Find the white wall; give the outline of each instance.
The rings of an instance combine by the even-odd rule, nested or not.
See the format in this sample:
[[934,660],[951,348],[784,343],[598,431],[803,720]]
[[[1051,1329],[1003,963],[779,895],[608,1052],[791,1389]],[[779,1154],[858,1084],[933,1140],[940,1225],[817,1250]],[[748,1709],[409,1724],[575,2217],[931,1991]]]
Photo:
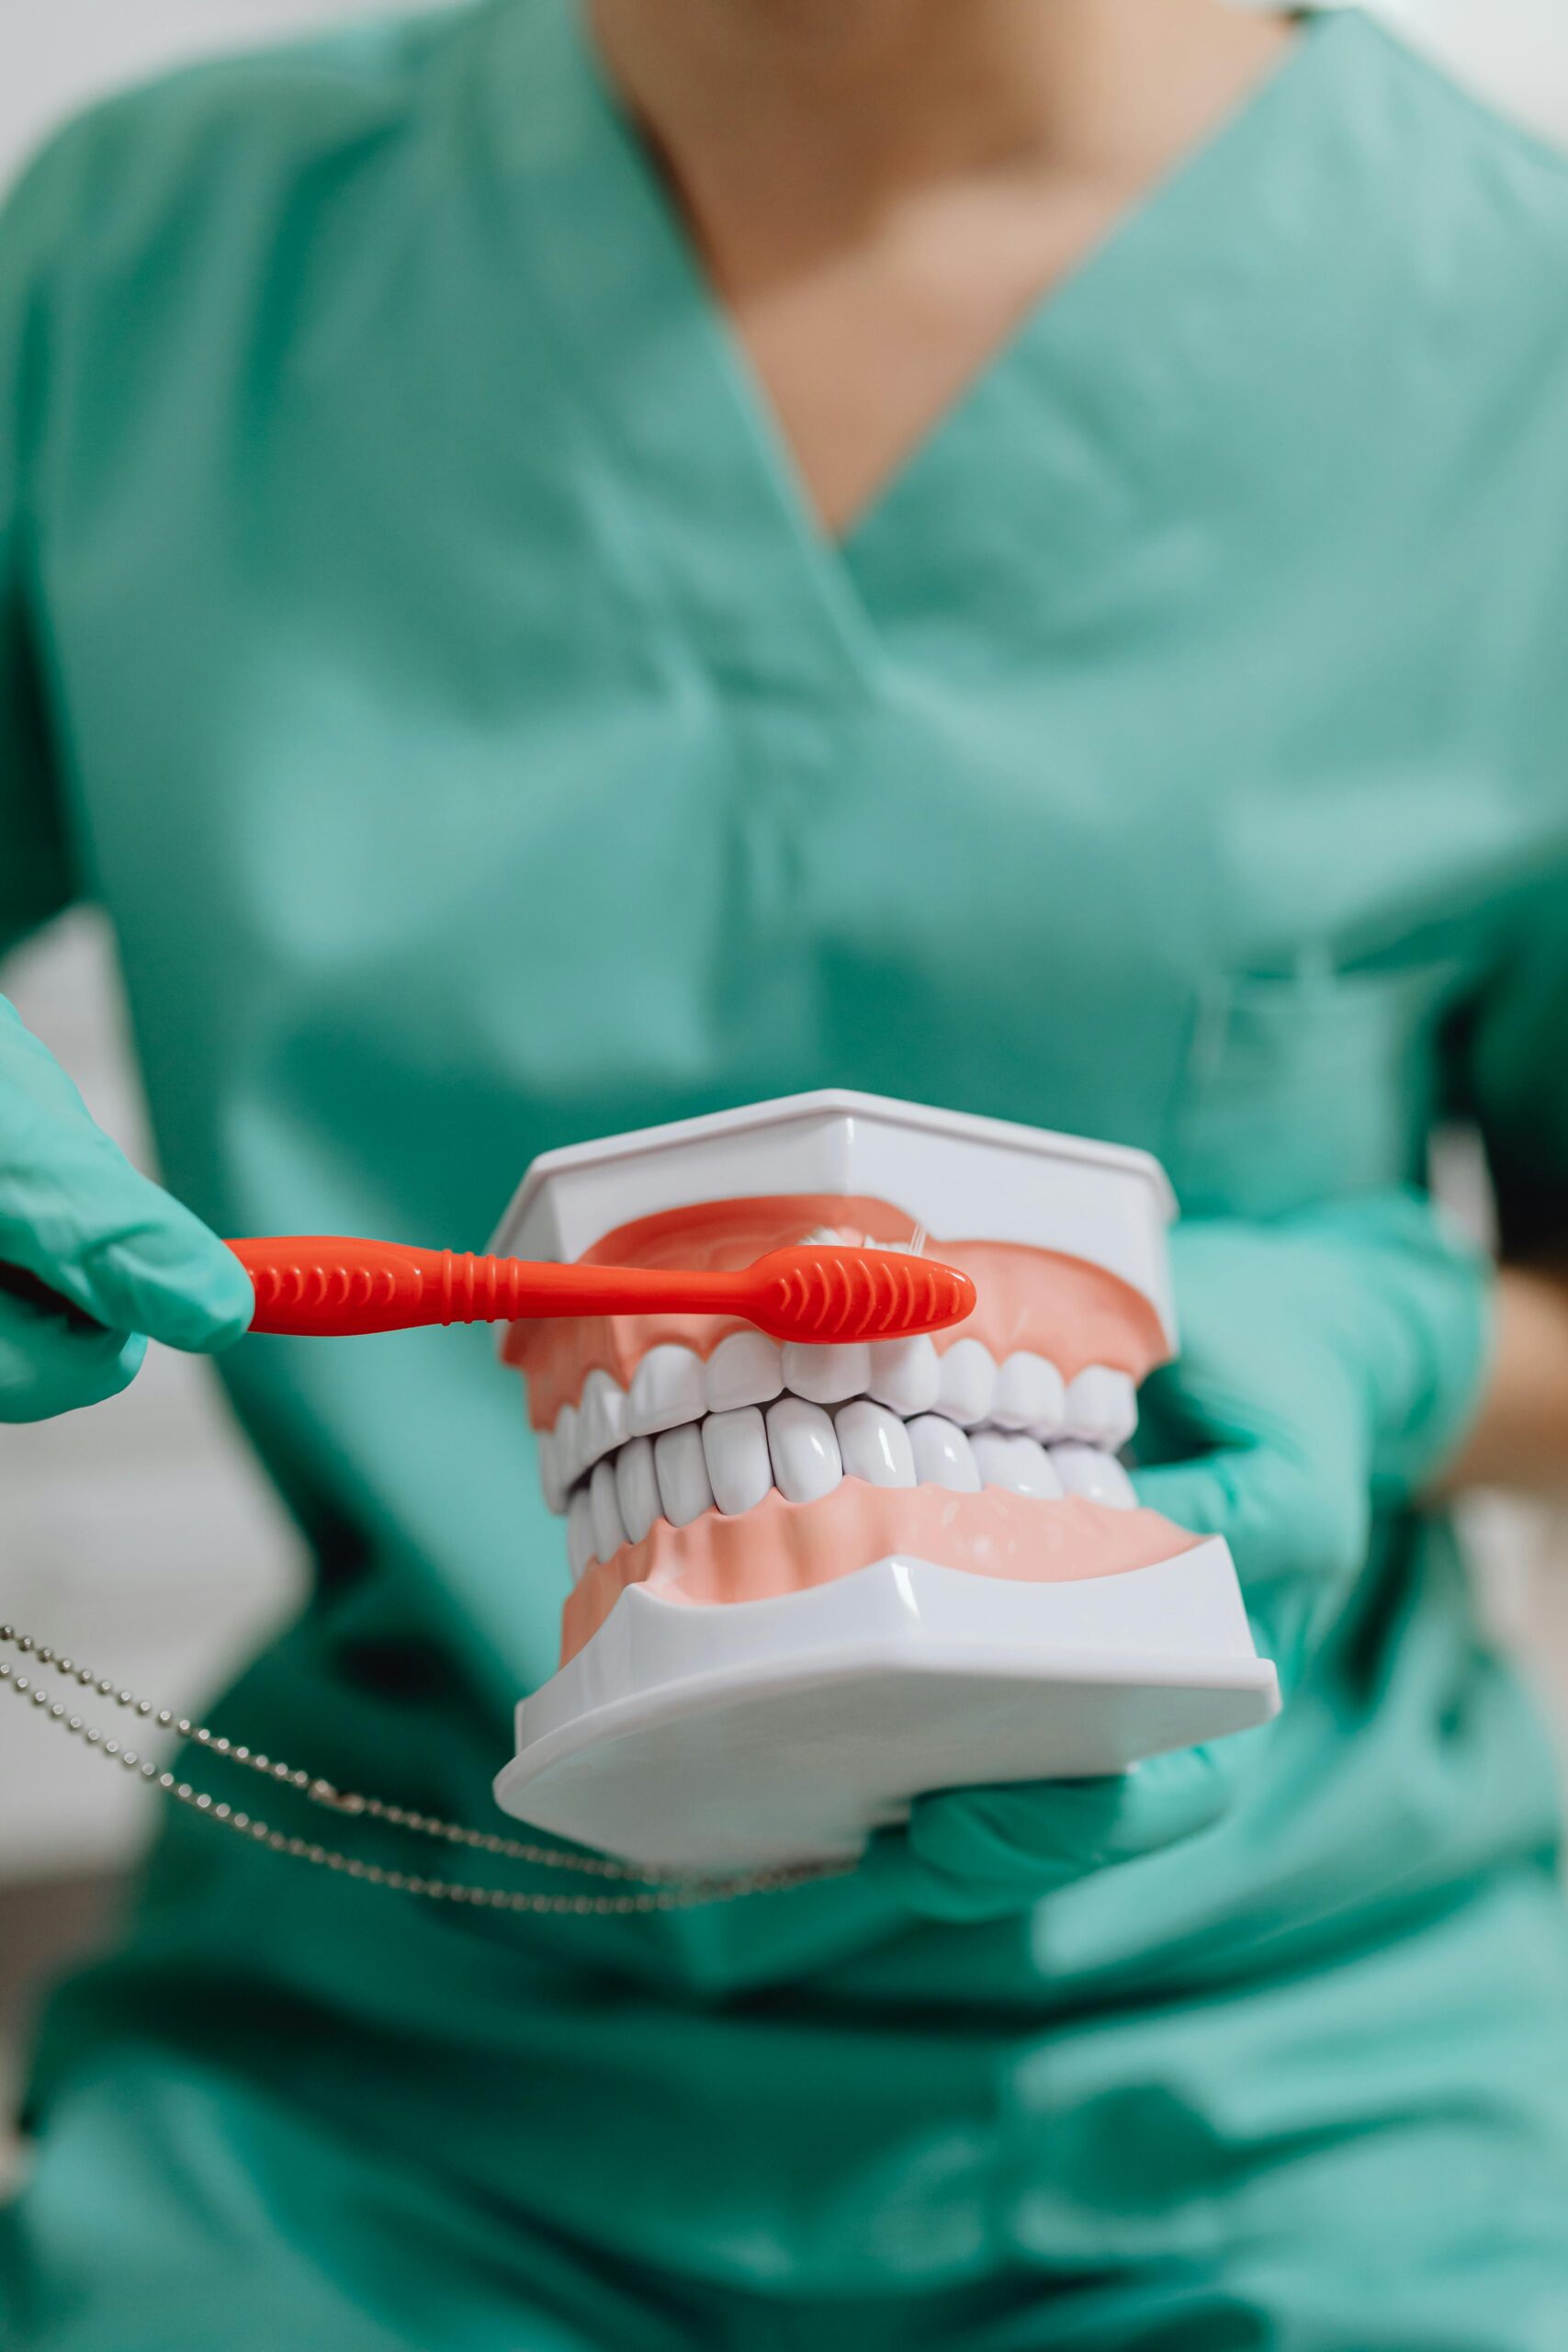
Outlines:
[[1375,11],[1413,39],[1430,47],[1480,89],[1551,136],[1568,138],[1568,8],[1562,0],[1380,0]]
[[[29,1430],[0,1430],[0,1615],[35,1628],[73,1655],[157,1699],[190,1705],[291,1601],[300,1567],[279,1515],[223,1419],[204,1371],[184,1360],[156,1352],[132,1390],[113,1404]],[[187,52],[265,38],[348,13],[342,0],[0,0],[0,183],[40,132],[84,97]],[[0,1874],[75,1869],[124,1853],[143,1826],[134,1788],[0,1694]],[[101,925],[78,915],[9,970],[6,983],[29,1021],[76,1076],[96,1113],[138,1158],[147,1154],[135,1084],[121,1046],[112,965]],[[1540,121],[1568,127],[1568,10],[1563,0],[1388,0],[1387,11]],[[1542,1618],[1519,1603],[1535,1589],[1524,1567],[1511,1579],[1515,1615],[1539,1629]],[[1552,1583],[1558,1612],[1568,1611],[1568,1575]],[[1519,1564],[1525,1552],[1511,1520],[1506,1555]]]
[[6,0],[0,10],[0,175],[53,123],[88,97],[197,51],[265,40],[349,13],[344,0]]

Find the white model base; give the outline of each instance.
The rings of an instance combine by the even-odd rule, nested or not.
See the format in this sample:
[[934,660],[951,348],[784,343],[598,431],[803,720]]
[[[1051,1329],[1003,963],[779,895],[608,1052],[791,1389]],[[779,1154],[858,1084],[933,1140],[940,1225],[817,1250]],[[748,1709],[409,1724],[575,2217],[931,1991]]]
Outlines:
[[912,1796],[938,1788],[1115,1773],[1144,1758],[1268,1722],[1280,1707],[1275,1668],[1256,1655],[1228,1548],[1216,1538],[1161,1565],[1088,1580],[1032,1583],[985,1577],[901,1556],[884,1559],[837,1581],[779,1598],[718,1607],[667,1600],[632,1584],[584,1648],[517,1712],[518,1753],[496,1778],[495,1795],[507,1814],[660,1875],[704,1873],[854,1857],[874,1829],[905,1819]]

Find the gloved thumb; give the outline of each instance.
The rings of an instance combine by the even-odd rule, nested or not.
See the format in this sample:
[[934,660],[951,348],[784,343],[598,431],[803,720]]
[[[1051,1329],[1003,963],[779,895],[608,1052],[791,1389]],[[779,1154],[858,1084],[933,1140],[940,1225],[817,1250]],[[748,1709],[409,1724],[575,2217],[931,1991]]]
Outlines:
[[1362,1486],[1317,1474],[1299,1447],[1279,1442],[1220,1448],[1192,1461],[1136,1469],[1133,1477],[1140,1503],[1193,1535],[1224,1534],[1249,1597],[1269,1586],[1302,1580],[1316,1585],[1348,1578],[1363,1558],[1370,1519],[1370,1499]]
[[73,1085],[41,1045],[0,1001],[0,1263],[20,1268],[111,1332],[141,1333],[175,1348],[206,1351],[227,1345],[247,1329],[254,1312],[254,1294],[246,1272],[222,1241],[169,1194],[132,1168],[113,1140],[94,1123]]
[[1148,1758],[1117,1777],[942,1792],[916,1801],[906,1835],[908,1856],[917,1866],[908,1899],[925,1916],[960,1923],[1010,1916],[1093,1871],[1149,1854],[1197,1835],[1218,1821],[1229,1802],[1229,1779],[1213,1749],[1196,1748]]
[[1327,1479],[1314,1479],[1284,1454],[1262,1448],[1221,1450],[1190,1463],[1140,1469],[1134,1474],[1139,1501],[1195,1535],[1222,1534],[1231,1547],[1258,1647],[1273,1659],[1285,1690],[1295,1688],[1313,1645],[1343,1603],[1365,1549],[1369,1522],[1366,1496],[1351,1487],[1337,1488]]

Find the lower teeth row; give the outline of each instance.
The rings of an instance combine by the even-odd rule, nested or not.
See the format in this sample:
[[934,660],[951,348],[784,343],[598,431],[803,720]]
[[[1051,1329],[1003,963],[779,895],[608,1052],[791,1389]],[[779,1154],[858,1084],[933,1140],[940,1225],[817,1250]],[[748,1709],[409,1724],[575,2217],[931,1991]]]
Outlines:
[[1089,1444],[1065,1441],[1048,1447],[1033,1439],[989,1428],[967,1431],[934,1412],[906,1422],[889,1408],[863,1396],[832,1411],[786,1394],[765,1409],[750,1406],[682,1424],[653,1438],[637,1437],[604,1457],[571,1494],[568,1512],[568,1551],[574,1580],[595,1560],[608,1561],[626,1542],[641,1542],[660,1518],[681,1529],[713,1509],[731,1517],[756,1507],[774,1487],[792,1503],[823,1499],[847,1476],[891,1489],[931,1484],[956,1492],[978,1492],[987,1485],[1040,1499],[1076,1495],[1122,1510],[1136,1504],[1131,1483],[1115,1455]]

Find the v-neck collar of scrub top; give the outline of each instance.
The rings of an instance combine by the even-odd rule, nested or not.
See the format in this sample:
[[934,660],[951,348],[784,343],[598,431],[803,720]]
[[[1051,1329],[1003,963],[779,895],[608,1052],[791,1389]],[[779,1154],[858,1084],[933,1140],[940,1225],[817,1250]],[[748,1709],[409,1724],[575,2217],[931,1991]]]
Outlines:
[[[1249,162],[1321,76],[1321,57],[1347,17],[1311,16],[1280,62],[1190,153],[1128,206],[1080,262],[1048,289],[984,361],[838,538],[822,530],[777,422],[641,138],[605,79],[577,0],[507,0],[498,12],[485,93],[533,288],[552,306],[573,380],[568,390],[618,474],[634,485],[631,516],[720,685],[829,702],[861,700],[881,662],[876,591],[899,580],[898,548],[906,525],[929,523],[935,508],[953,532],[974,526],[976,490],[994,478],[995,448],[1012,434],[1015,387],[1060,358],[1063,398],[1108,404],[1118,443],[1151,429],[1168,441],[1173,379],[1168,329],[1174,301],[1205,309],[1213,272],[1234,298],[1235,255],[1205,255],[1182,231],[1213,207],[1214,181],[1235,172],[1237,208],[1247,206]],[[1170,283],[1172,256],[1186,264],[1181,284]]]

